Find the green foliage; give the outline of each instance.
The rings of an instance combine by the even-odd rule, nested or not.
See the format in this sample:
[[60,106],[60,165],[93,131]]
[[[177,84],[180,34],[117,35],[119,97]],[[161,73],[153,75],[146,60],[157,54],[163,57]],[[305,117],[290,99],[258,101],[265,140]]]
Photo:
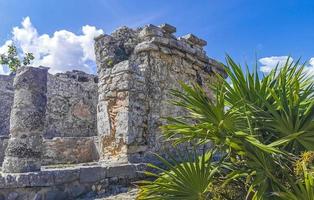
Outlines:
[[302,179],[300,179],[296,181],[291,180],[291,189],[289,190],[284,191],[280,192],[276,192],[273,194],[284,200],[314,200],[314,172],[307,169],[305,163],[303,163],[302,167],[303,175]]
[[[227,65],[225,69],[230,80],[226,80],[217,74],[216,79],[211,87],[215,92],[216,96],[214,100],[209,97],[204,89],[196,84],[188,85],[181,82],[182,90],[171,91],[175,99],[172,103],[188,111],[185,116],[167,118],[168,124],[162,127],[165,138],[171,141],[176,145],[182,143],[196,141],[198,145],[212,142],[214,145],[214,149],[222,153],[224,165],[219,166],[219,171],[224,171],[224,186],[229,185],[230,181],[237,180],[245,185],[247,193],[247,199],[259,200],[274,199],[294,199],[286,197],[288,193],[298,196],[300,191],[312,193],[313,187],[312,173],[305,173],[303,182],[294,173],[294,168],[297,158],[302,152],[314,150],[314,91],[313,78],[304,72],[304,66],[298,61],[294,63],[287,61],[283,67],[277,67],[270,73],[261,78],[256,70],[243,72],[241,66],[236,64],[231,58],[227,56]],[[208,184],[209,185],[216,181],[213,177]],[[298,198],[308,200],[309,198],[301,196]],[[152,186],[156,183],[151,181]]]
[[245,185],[238,182],[232,182],[226,185],[221,181],[214,180],[211,184],[208,191],[209,193],[209,199],[216,200],[240,200],[245,199],[246,193],[245,189]]
[[30,64],[33,59],[34,61],[34,57],[32,53],[25,53],[25,55],[22,60],[22,61],[19,59],[17,50],[16,46],[12,45],[9,45],[7,54],[0,54],[0,64],[8,66],[11,72],[16,72],[17,68],[21,66],[21,61],[24,66],[25,66]]
[[195,152],[193,157],[189,157],[186,161],[181,154],[179,157],[182,159],[171,157],[171,161],[168,161],[161,157],[157,155],[159,159],[166,167],[166,169],[161,168],[154,165],[148,165],[151,167],[161,172],[160,174],[150,172],[146,172],[146,175],[152,176],[158,178],[153,181],[142,181],[137,183],[142,185],[141,189],[138,195],[139,200],[149,199],[151,200],[155,199],[157,200],[161,199],[170,200],[176,199],[181,200],[186,200],[195,199],[204,200],[209,197],[209,192],[210,184],[213,178],[218,172],[218,167],[217,163],[211,162],[213,154],[210,152],[206,155],[204,154],[199,158]]
[[303,175],[304,171],[304,167],[308,170],[314,170],[313,168],[314,164],[314,151],[307,151],[309,152],[304,152],[300,157],[295,163],[294,169],[294,173],[298,176]]

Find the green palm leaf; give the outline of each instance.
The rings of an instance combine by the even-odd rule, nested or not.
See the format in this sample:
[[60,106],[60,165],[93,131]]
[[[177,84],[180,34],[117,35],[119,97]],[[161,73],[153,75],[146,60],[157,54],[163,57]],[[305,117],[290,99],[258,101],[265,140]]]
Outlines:
[[155,165],[148,165],[152,168],[159,171],[159,173],[146,172],[148,176],[151,175],[158,178],[153,181],[140,181],[136,183],[140,185],[140,191],[138,195],[137,199],[141,200],[148,199],[153,199],[166,200],[171,199],[194,200],[203,200],[208,198],[209,193],[208,189],[215,175],[218,173],[219,167],[218,163],[211,163],[213,153],[204,154],[199,157],[195,152],[193,157],[188,158],[188,160],[182,160],[183,156],[178,156],[182,159],[176,159],[169,154],[171,162],[165,159],[158,155],[156,155],[158,159],[162,162],[166,169],[164,169]]

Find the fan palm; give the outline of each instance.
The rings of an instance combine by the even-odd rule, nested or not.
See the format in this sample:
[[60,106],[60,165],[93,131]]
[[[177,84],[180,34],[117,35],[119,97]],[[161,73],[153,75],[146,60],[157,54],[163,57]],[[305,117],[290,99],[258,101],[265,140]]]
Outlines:
[[146,175],[156,177],[157,179],[153,181],[141,181],[137,184],[143,185],[138,195],[137,199],[142,200],[146,199],[153,200],[155,199],[158,200],[162,199],[167,200],[176,200],[174,199],[182,200],[186,200],[195,199],[204,200],[208,198],[209,193],[208,191],[213,178],[218,172],[219,166],[215,163],[212,162],[212,151],[206,154],[208,155],[203,154],[200,158],[195,152],[193,157],[189,157],[186,161],[181,154],[180,160],[170,156],[170,162],[161,157],[156,155],[166,168],[166,169],[161,168],[154,165],[148,165],[152,168],[161,172],[160,174],[155,173],[151,172],[146,172],[145,171]]
[[[218,75],[211,88],[215,91],[216,99],[211,99],[203,88],[196,84],[188,85],[181,82],[182,90],[173,90],[171,94],[175,97],[172,103],[188,111],[186,115],[178,117],[167,117],[168,124],[162,127],[165,138],[171,141],[176,145],[185,142],[198,141],[197,145],[212,142],[215,150],[222,152],[224,165],[220,166],[226,174],[225,179],[225,184],[234,179],[245,178],[248,186],[248,199],[276,199],[274,192],[291,190],[291,180],[295,180],[292,167],[295,157],[302,152],[314,149],[314,90],[313,79],[304,72],[304,66],[298,61],[294,63],[288,60],[282,68],[278,66],[268,74],[261,78],[257,72],[242,71],[241,66],[237,64],[227,55],[227,65],[225,69],[230,80],[226,80]],[[151,191],[157,190],[153,186],[158,183],[159,178],[154,182],[150,182]],[[192,187],[192,185],[181,182],[186,186]],[[165,171],[158,177],[165,176]],[[176,174],[173,170],[170,174]],[[172,182],[176,179],[172,179],[168,182]],[[158,199],[166,199],[162,197]]]

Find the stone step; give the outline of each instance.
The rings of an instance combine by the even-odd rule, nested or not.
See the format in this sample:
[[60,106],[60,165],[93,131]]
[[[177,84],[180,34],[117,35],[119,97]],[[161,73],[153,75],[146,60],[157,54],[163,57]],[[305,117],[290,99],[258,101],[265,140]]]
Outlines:
[[90,165],[85,165],[69,166],[62,168],[42,168],[43,171],[23,173],[0,173],[0,200],[3,196],[4,200],[13,195],[17,196],[21,199],[29,199],[40,198],[43,200],[55,199],[53,200],[77,199],[87,195],[91,198],[101,194],[114,194],[128,191],[128,187],[132,185],[132,183],[145,177],[140,172],[145,171],[146,165],[142,163],[138,164],[111,164],[104,165],[102,164],[90,163]]

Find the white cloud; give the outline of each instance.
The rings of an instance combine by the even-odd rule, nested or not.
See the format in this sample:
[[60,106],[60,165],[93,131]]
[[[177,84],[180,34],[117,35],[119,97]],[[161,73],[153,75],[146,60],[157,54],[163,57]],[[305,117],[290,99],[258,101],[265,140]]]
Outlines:
[[[269,57],[266,57],[259,59],[259,62],[263,65],[259,68],[261,72],[268,73],[278,65],[278,67],[282,67],[287,61],[288,57],[289,59],[289,63],[293,62],[293,58],[292,58],[288,56],[273,56]],[[314,57],[311,57],[307,65],[306,64],[304,72],[314,77]]]
[[[78,34],[65,30],[61,30],[54,32],[51,36],[47,34],[39,34],[37,30],[33,25],[29,17],[22,20],[21,27],[14,27],[12,33],[12,40],[23,53],[30,52],[34,54],[35,58],[34,62],[31,64],[34,66],[43,66],[50,67],[49,73],[55,73],[67,71],[75,69],[84,71],[88,73],[91,73],[95,71],[94,42],[93,38],[103,33],[103,30],[94,28],[94,26],[86,25],[82,27],[82,34]],[[0,52],[7,47],[9,41],[8,41],[0,47]],[[0,74],[5,70],[0,65]]]
[[[12,42],[13,41],[9,40],[8,41],[7,40],[3,46],[0,46],[0,54],[2,54],[6,52],[7,52],[8,48],[8,46],[12,44]],[[0,76],[1,74],[8,75],[10,73],[9,69],[7,67],[0,65]]]
[[309,63],[307,67],[305,69],[308,73],[309,74],[312,76],[314,76],[314,57],[312,57],[309,61]]
[[266,57],[259,59],[259,62],[263,65],[260,67],[260,71],[266,73],[268,73],[278,65],[278,67],[280,67],[284,65],[287,61],[288,57],[289,58],[289,62],[290,64],[293,60],[290,56],[290,59],[289,56],[273,56],[269,57]]

